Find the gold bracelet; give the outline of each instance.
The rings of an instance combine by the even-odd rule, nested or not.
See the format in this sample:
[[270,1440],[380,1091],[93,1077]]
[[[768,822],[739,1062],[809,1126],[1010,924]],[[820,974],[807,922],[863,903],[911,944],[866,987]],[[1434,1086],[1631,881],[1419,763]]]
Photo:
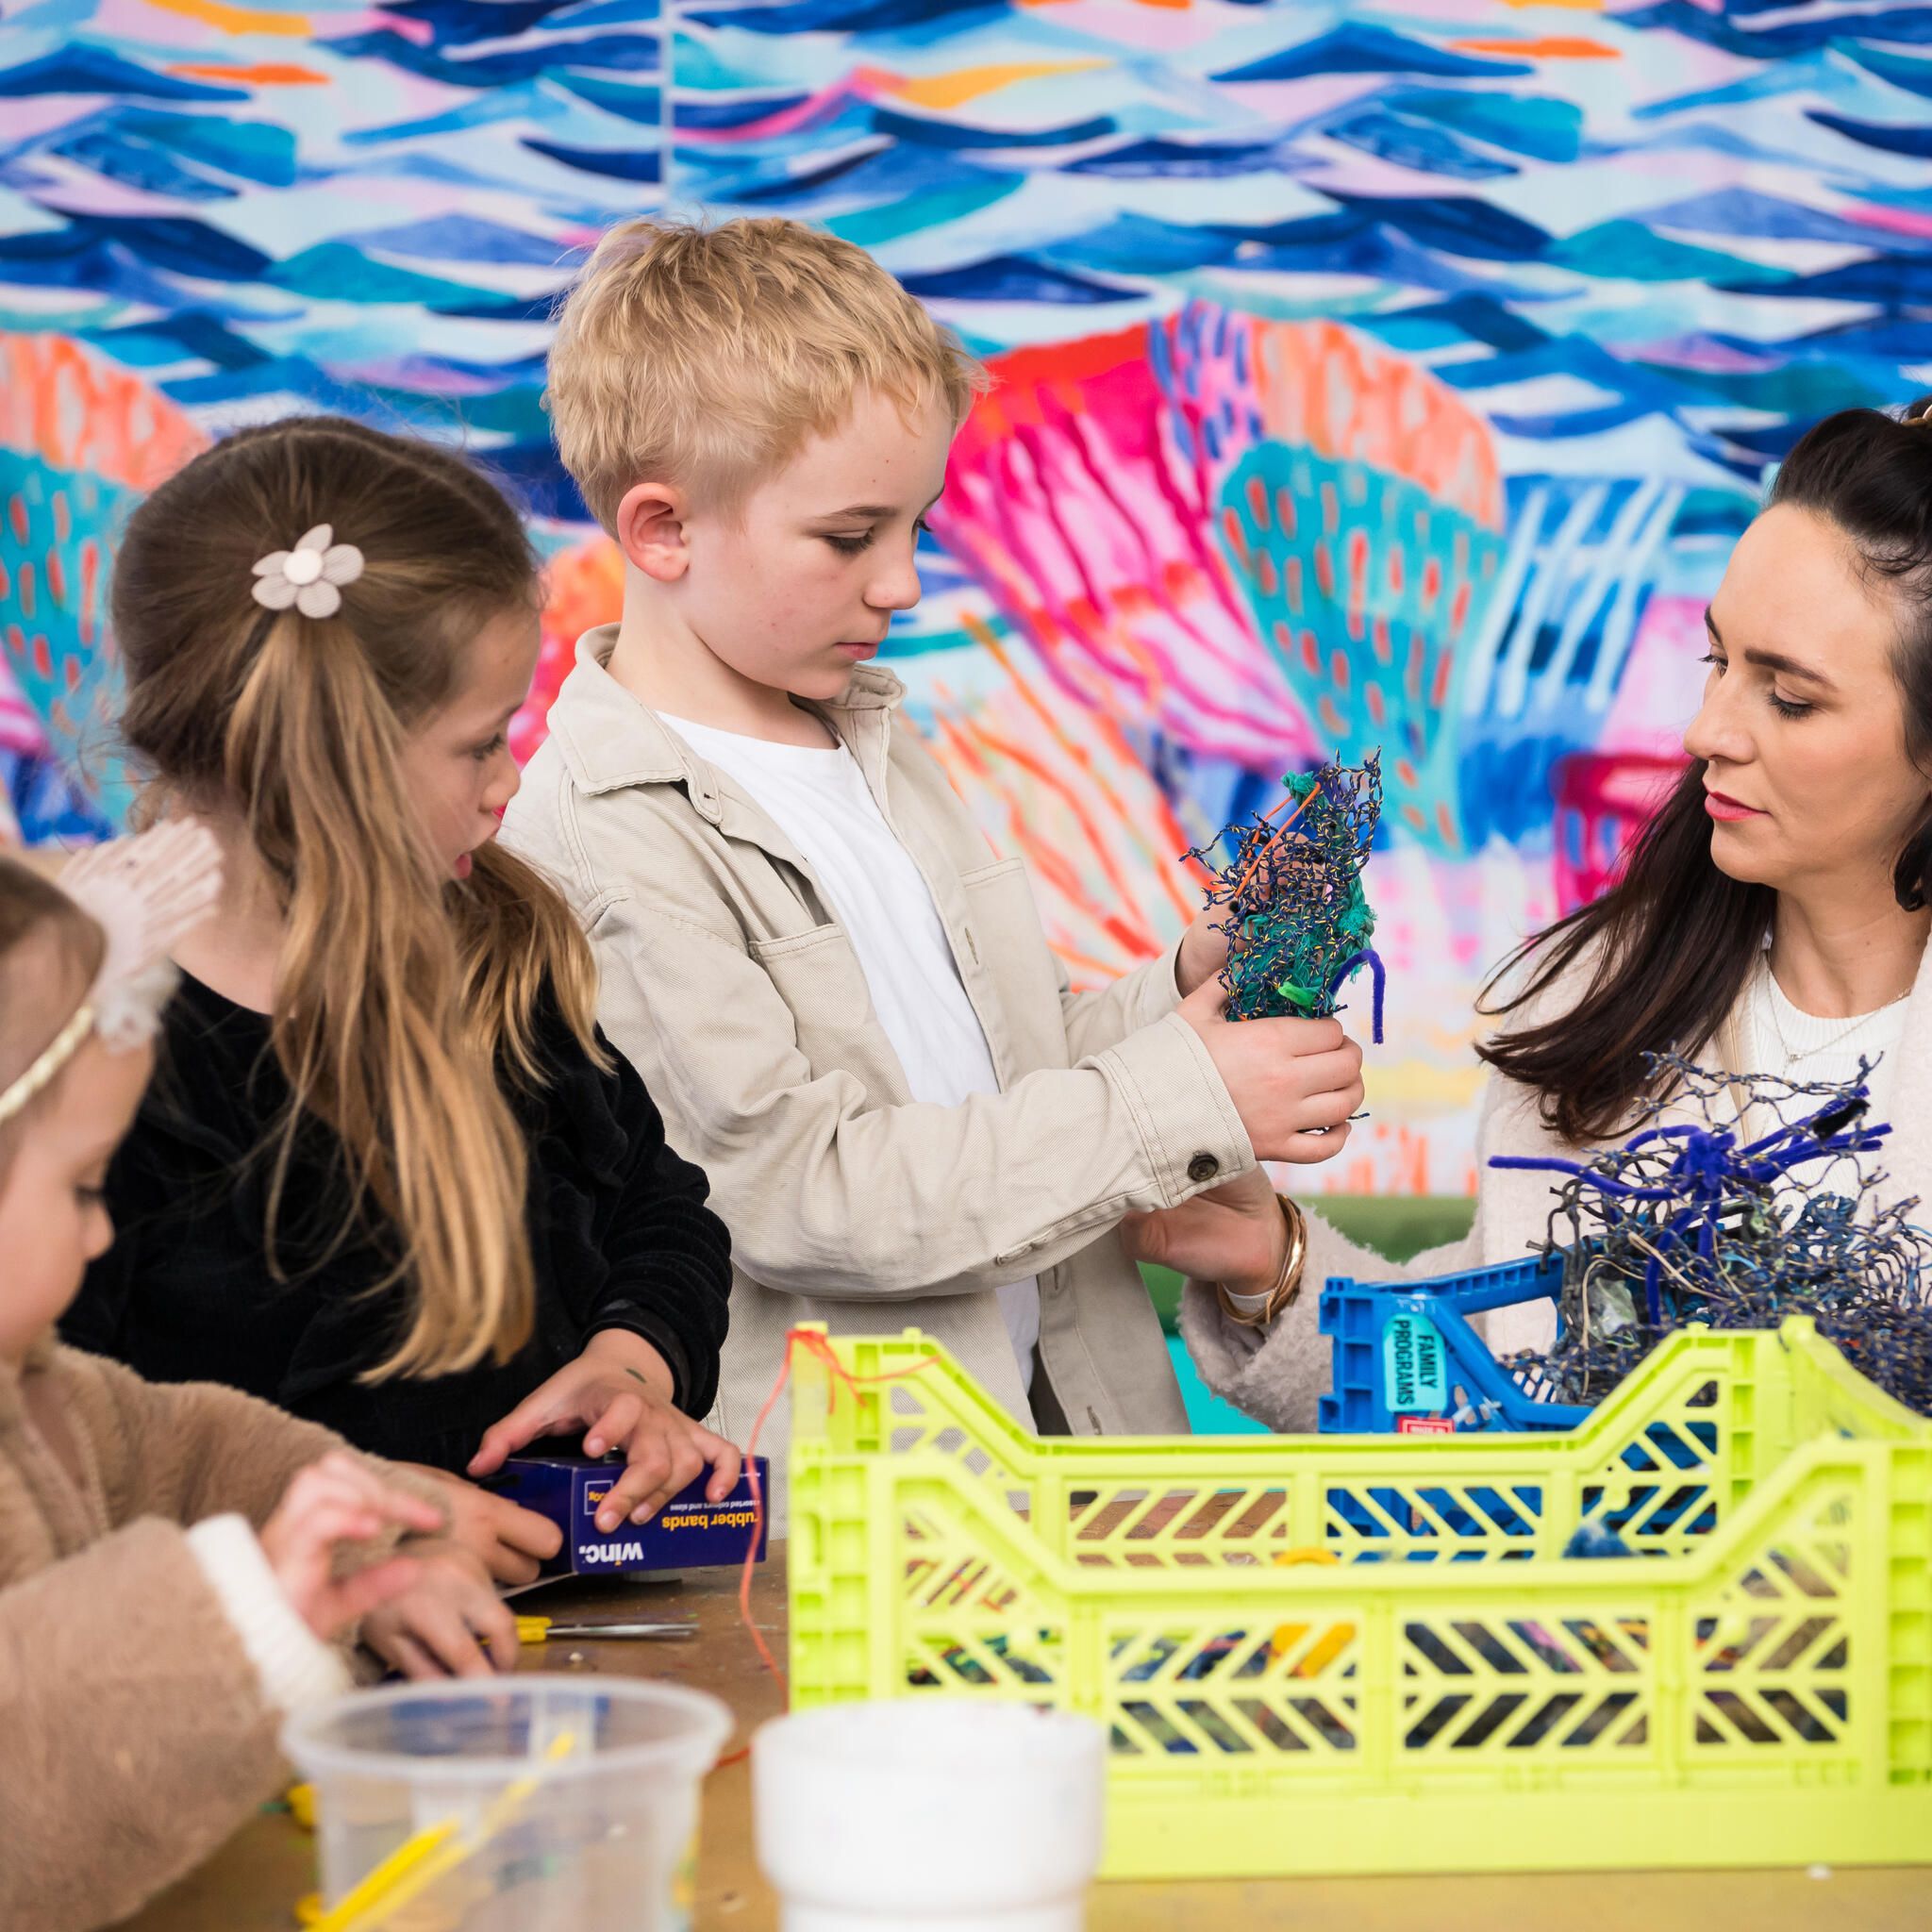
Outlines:
[[1259,1327],[1271,1323],[1298,1298],[1307,1252],[1308,1238],[1306,1219],[1290,1196],[1277,1191],[1275,1197],[1288,1231],[1288,1245],[1281,1270],[1260,1308],[1249,1313],[1234,1307],[1224,1283],[1214,1284],[1224,1315],[1234,1324]]

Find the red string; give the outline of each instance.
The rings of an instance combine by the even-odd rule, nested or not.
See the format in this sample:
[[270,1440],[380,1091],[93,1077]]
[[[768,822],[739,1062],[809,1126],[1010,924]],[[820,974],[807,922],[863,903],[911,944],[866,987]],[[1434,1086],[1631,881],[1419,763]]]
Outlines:
[[[827,1367],[834,1378],[833,1398],[836,1402],[838,1383],[842,1382],[856,1391],[861,1386],[905,1379],[939,1362],[939,1356],[928,1356],[904,1369],[860,1376],[846,1369],[824,1334],[814,1330],[792,1329],[788,1333],[787,1345],[775,1381],[757,1417],[746,1444],[745,1462],[753,1493],[754,1519],[750,1540],[741,1569],[739,1601],[741,1619],[765,1666],[777,1682],[789,1706],[789,1683],[751,1614],[751,1592],[754,1572],[766,1521],[763,1490],[755,1457],[758,1439],[789,1379],[794,1347],[801,1347]],[[746,1755],[748,1748],[720,1761],[726,1765]]]

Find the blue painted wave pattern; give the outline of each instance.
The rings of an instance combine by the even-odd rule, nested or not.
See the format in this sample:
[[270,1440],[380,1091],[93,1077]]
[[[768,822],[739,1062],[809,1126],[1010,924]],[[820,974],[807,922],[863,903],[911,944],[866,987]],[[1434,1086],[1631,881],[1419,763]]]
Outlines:
[[[1547,851],[1549,773],[1566,753],[1613,738],[1656,611],[1707,593],[1768,474],[1807,421],[1844,405],[1895,406],[1932,383],[1932,8],[1834,0],[1774,8],[1659,2],[1523,9],[1477,0],[1125,6],[972,0],[693,0],[667,15],[654,0],[328,0],[299,16],[179,0],[27,0],[0,28],[0,330],[61,332],[144,381],[208,431],[288,409],[334,408],[465,440],[522,491],[553,548],[590,535],[580,500],[554,458],[540,401],[550,308],[587,248],[613,219],[662,208],[799,215],[866,245],[986,355],[1102,337],[1184,308],[1343,323],[1374,349],[1410,363],[1482,422],[1503,482],[1492,580],[1449,691],[1457,730],[1410,748],[1453,763],[1461,854]],[[991,674],[961,666],[987,635],[1010,638],[1014,604],[935,548],[928,600],[897,646],[926,716],[980,703]],[[1125,714],[1118,722],[1154,789],[1189,830],[1274,775],[1262,755],[1235,768]],[[1436,874],[1455,945],[1474,945],[1474,891]],[[1277,652],[1284,691],[1314,717],[1320,686]]]

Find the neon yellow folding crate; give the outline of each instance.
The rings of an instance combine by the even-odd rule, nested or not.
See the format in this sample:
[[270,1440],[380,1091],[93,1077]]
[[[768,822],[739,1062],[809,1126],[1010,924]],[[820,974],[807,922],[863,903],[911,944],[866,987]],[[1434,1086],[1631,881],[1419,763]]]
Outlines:
[[[1020,1430],[936,1344],[913,1329],[892,1339],[796,1337],[789,1545],[793,1704],[930,1694],[1009,1699],[1091,1713],[1112,1735],[1106,1874],[1118,1877],[1932,1861],[1932,1427],[1871,1386],[1802,1318],[1774,1333],[1676,1334],[1574,1430],[1558,1435],[1039,1440]],[[1630,1555],[1566,1557],[1582,1526]]]

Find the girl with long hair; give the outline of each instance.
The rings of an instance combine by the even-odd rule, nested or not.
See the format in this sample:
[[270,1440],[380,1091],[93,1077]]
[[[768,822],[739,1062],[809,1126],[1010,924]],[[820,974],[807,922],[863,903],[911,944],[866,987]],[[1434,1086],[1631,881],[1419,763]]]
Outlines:
[[[650,1095],[596,1031],[591,951],[558,893],[493,838],[518,779],[505,730],[525,697],[539,647],[540,568],[514,511],[491,483],[454,453],[335,418],[308,418],[238,432],[194,459],[135,510],[117,554],[111,608],[127,677],[124,737],[147,774],[146,812],[200,817],[223,844],[226,885],[214,916],[180,945],[181,990],[166,1014],[160,1074],[108,1179],[121,1240],[92,1269],[63,1332],[158,1379],[216,1379],[252,1391],[390,1457],[482,1476],[531,1438],[584,1429],[590,1454],[624,1447],[630,1462],[601,1511],[606,1527],[647,1514],[708,1466],[720,1496],[736,1481],[738,1453],[700,1425],[715,1392],[729,1280],[728,1236],[706,1206],[705,1175],[671,1152]],[[458,1512],[499,1527],[498,1574],[521,1579],[555,1541],[533,1518],[470,1495]]]

